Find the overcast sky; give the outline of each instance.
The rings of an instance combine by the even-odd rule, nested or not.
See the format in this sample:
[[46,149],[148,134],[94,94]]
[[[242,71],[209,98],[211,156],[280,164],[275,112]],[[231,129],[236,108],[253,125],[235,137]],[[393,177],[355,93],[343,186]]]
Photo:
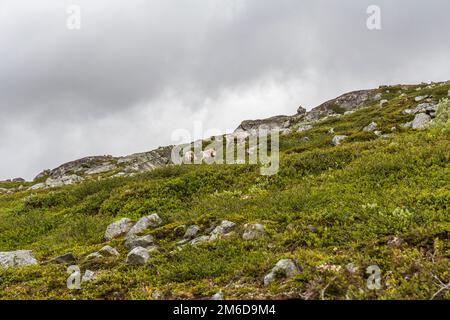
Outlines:
[[[294,114],[299,105],[310,108],[348,91],[390,84],[450,80],[450,0],[327,0],[120,0],[0,0],[0,180],[19,176],[30,179],[43,169],[56,167],[62,163],[89,155],[121,155],[150,150],[156,147],[173,143],[171,133],[178,128],[192,129],[195,121],[201,121],[205,130],[215,128],[224,131],[234,130],[243,119],[255,119],[281,114]],[[366,8],[373,3],[381,8],[381,30],[368,30]],[[81,10],[81,30],[67,29],[67,6],[77,4]]]

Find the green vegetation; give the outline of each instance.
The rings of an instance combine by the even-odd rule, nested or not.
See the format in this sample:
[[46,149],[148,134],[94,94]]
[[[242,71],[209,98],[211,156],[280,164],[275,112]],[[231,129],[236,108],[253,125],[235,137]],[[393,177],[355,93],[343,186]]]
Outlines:
[[[25,191],[0,195],[0,251],[32,249],[39,261],[45,261],[67,252],[72,252],[80,258],[79,268],[95,270],[97,281],[82,284],[82,290],[69,291],[66,286],[66,266],[50,264],[14,269],[0,270],[0,299],[152,299],[156,291],[165,299],[207,298],[222,289],[226,298],[249,299],[284,298],[325,299],[428,299],[450,299],[450,289],[439,290],[450,281],[450,122],[448,100],[442,100],[434,127],[424,131],[415,131],[399,126],[414,117],[401,112],[412,105],[416,95],[431,94],[437,101],[446,98],[450,85],[439,85],[432,89],[424,88],[419,93],[413,85],[402,91],[400,87],[384,87],[379,90],[390,103],[382,109],[375,103],[353,113],[318,122],[311,130],[281,137],[280,173],[267,177],[259,175],[259,167],[248,165],[187,165],[162,168],[130,178],[110,178],[51,190]],[[126,249],[121,238],[110,242],[122,253],[119,259],[105,259],[100,262],[85,261],[83,257],[104,246],[103,235],[108,224],[122,217],[136,218],[157,212],[164,221],[164,225],[146,232],[155,236],[159,251],[152,254],[148,266],[132,267],[125,264]],[[204,233],[224,219],[235,221],[239,226],[235,235],[226,239],[177,250],[176,242],[181,238],[176,228],[182,225],[198,224]],[[281,258],[293,258],[303,271],[292,279],[281,279],[267,287],[262,284],[263,278]],[[241,237],[243,224],[255,222],[264,224],[268,235],[257,240],[243,241]],[[381,290],[368,290],[366,268],[376,264],[381,268],[382,286]],[[360,130],[373,121],[378,123],[378,129],[390,135],[380,137]],[[348,136],[341,146],[331,147],[331,127],[335,133]],[[403,239],[400,245],[387,244],[395,237]],[[351,263],[359,269],[349,272],[346,266]],[[318,266],[342,266],[339,271]],[[397,132],[390,133],[394,125]]]

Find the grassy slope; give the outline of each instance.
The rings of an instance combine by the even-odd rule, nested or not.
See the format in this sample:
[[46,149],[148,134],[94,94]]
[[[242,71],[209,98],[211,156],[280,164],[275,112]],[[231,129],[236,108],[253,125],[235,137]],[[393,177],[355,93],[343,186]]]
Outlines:
[[[146,267],[129,267],[124,262],[126,251],[120,238],[111,242],[123,254],[119,260],[108,260],[98,263],[80,261],[81,270],[91,269],[97,272],[98,281],[83,284],[82,291],[71,291],[66,288],[66,267],[50,264],[13,270],[0,270],[0,298],[111,299],[151,299],[155,289],[166,298],[205,298],[222,289],[227,298],[286,298],[364,299],[371,298],[429,299],[439,288],[436,277],[447,283],[450,279],[450,136],[432,131],[415,132],[403,129],[388,138],[377,138],[372,134],[361,132],[361,128],[375,120],[384,132],[390,132],[391,127],[410,120],[412,116],[401,115],[401,111],[413,104],[414,95],[432,93],[437,99],[446,96],[450,85],[418,91],[413,88],[407,91],[408,98],[399,98],[398,88],[384,88],[384,97],[392,99],[387,107],[380,109],[377,104],[343,117],[324,121],[308,132],[292,134],[281,139],[281,168],[278,176],[261,177],[257,166],[241,165],[222,166],[212,165],[168,167],[131,178],[110,179],[46,191],[22,192],[11,195],[0,195],[0,250],[32,249],[41,261],[70,251],[82,258],[105,245],[102,239],[106,226],[117,218],[128,217],[135,219],[156,211],[166,222],[164,226],[148,232],[156,236],[159,249]],[[173,231],[178,225],[195,223],[207,230],[225,218],[238,223],[262,222],[269,232],[266,238],[245,242],[238,236],[193,248],[189,246],[180,251],[173,251],[180,236]],[[293,279],[278,282],[265,289],[261,280],[278,260],[286,257],[294,258],[302,269],[302,273]],[[382,270],[383,290],[371,291],[366,288],[366,267],[376,263]],[[346,134],[350,138],[340,147],[331,147],[329,128],[335,128],[336,134]],[[339,272],[317,270],[321,264],[342,265],[343,269]],[[402,246],[394,248],[385,243],[394,236],[399,236],[405,241]],[[351,275],[345,267],[350,262],[360,269]],[[444,290],[437,298],[450,299],[450,292]],[[306,134],[312,139],[308,143],[301,140]]]

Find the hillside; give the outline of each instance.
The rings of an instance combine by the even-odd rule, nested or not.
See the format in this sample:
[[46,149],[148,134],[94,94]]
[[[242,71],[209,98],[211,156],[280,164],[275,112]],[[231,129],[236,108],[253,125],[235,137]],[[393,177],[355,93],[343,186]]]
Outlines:
[[[280,171],[274,176],[261,176],[258,165],[241,164],[229,165],[172,165],[170,158],[171,146],[121,158],[105,156],[83,158],[41,173],[31,183],[20,180],[0,182],[0,299],[208,299],[212,297],[230,299],[450,299],[450,103],[450,82],[414,85],[382,86],[376,89],[351,92],[321,105],[308,112],[300,107],[294,115],[244,121],[230,137],[234,139],[245,133],[244,139],[259,127],[280,130]],[[68,290],[68,265],[77,265],[86,277],[79,290]],[[366,268],[375,265],[379,267],[381,287],[376,290],[368,289]]]

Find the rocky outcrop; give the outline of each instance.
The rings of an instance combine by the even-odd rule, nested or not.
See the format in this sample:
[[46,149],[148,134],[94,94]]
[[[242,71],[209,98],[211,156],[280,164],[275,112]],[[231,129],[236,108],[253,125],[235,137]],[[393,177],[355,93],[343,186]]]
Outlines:
[[31,250],[17,250],[19,251],[4,252],[0,252],[0,267],[5,268],[13,268],[33,265],[37,265],[38,263],[33,254]]

